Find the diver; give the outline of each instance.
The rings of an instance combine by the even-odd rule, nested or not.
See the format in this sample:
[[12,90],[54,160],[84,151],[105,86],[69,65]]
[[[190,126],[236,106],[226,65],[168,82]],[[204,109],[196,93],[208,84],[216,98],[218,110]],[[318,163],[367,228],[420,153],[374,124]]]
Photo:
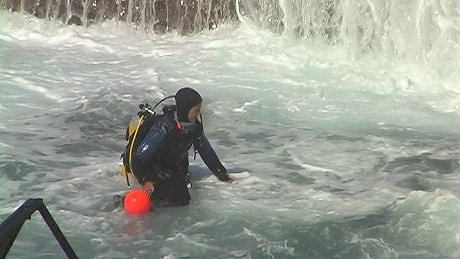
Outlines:
[[164,106],[162,115],[152,125],[146,134],[132,153],[131,166],[134,175],[140,184],[157,206],[184,206],[189,204],[190,200],[189,187],[190,189],[188,151],[194,145],[195,153],[198,152],[207,166],[218,179],[230,183],[234,181],[229,175],[226,169],[222,164],[204,134],[202,122],[198,118],[202,105],[202,99],[199,93],[191,88],[181,88],[174,96],[177,105]]

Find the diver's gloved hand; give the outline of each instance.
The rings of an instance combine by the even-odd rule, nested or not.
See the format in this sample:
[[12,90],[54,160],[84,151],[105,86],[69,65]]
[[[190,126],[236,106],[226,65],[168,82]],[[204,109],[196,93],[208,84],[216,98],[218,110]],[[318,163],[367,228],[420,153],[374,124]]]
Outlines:
[[223,182],[232,183],[234,181],[233,178],[232,178],[227,174],[225,175],[223,175],[219,177],[220,176],[216,177]]
[[217,172],[214,172],[215,176],[221,181],[227,182],[230,183],[231,183],[235,180],[229,176],[228,172],[224,169],[218,169]]
[[149,196],[150,197],[155,188],[154,187],[154,183],[152,181],[148,181],[143,184],[142,188]]

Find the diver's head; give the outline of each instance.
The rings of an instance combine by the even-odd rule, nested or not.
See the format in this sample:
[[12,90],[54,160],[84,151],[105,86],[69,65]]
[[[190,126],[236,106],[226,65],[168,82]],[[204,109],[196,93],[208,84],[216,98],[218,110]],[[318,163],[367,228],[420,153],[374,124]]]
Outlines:
[[179,121],[184,122],[195,122],[199,115],[200,114],[202,98],[198,92],[191,88],[186,87],[179,89],[175,96],[175,98],[177,109],[177,114]]

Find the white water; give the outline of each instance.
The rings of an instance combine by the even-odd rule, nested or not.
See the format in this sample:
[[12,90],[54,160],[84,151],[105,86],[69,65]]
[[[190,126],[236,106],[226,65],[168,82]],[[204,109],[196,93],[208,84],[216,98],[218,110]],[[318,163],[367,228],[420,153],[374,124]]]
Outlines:
[[[189,36],[170,34],[159,36],[132,30],[128,25],[108,22],[90,28],[67,26],[22,15],[0,12],[0,219],[4,219],[28,198],[41,196],[80,258],[217,258],[455,258],[459,256],[459,176],[460,96],[458,92],[458,74],[429,73],[431,67],[444,67],[445,59],[439,58],[428,67],[409,58],[392,61],[383,50],[358,57],[347,44],[328,45],[316,40],[295,38],[287,33],[277,34],[255,27],[250,19],[241,24],[220,26],[217,30]],[[200,159],[193,162],[192,204],[188,207],[159,209],[149,215],[138,217],[127,216],[120,208],[111,210],[112,195],[126,193],[127,187],[119,171],[119,155],[123,148],[124,130],[140,102],[152,103],[184,86],[195,87],[204,97],[204,121],[207,135],[223,162],[238,180],[236,184],[219,183],[208,171]],[[64,256],[38,214],[26,223],[10,253],[11,258],[60,258]],[[454,69],[456,64],[448,63],[447,68]]]

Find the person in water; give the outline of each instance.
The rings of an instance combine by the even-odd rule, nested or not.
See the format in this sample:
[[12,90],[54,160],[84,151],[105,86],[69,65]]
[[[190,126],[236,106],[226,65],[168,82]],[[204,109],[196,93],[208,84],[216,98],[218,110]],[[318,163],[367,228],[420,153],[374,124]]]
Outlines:
[[231,183],[233,180],[229,175],[226,169],[222,164],[210,144],[203,131],[202,123],[198,119],[202,105],[202,99],[199,93],[191,88],[182,88],[175,95],[176,106],[170,106],[169,109],[163,109],[164,113],[161,120],[153,124],[145,137],[140,143],[132,159],[133,173],[145,192],[147,192],[155,203],[160,206],[184,206],[189,204],[190,200],[189,188],[191,187],[189,179],[189,169],[188,152],[192,145],[200,155],[207,166],[211,171],[219,180]]

